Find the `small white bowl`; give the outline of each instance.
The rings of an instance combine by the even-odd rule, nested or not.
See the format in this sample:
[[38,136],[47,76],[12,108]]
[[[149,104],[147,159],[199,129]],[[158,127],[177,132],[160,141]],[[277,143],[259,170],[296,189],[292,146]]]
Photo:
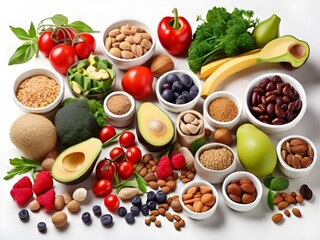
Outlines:
[[[124,19],[116,22],[108,26],[104,31],[102,39],[102,48],[108,60],[112,63],[120,70],[127,70],[132,67],[142,65],[148,61],[154,54],[156,45],[156,36],[150,27],[141,21],[128,19]],[[109,52],[105,45],[105,41],[107,37],[109,32],[114,29],[126,24],[135,25],[142,28],[151,36],[152,44],[150,49],[144,54],[140,57],[138,57],[130,59],[125,59],[117,57],[116,57]]]
[[[199,148],[195,155],[195,159],[194,164],[197,174],[203,179],[213,184],[218,184],[223,182],[224,180],[228,175],[236,170],[237,155],[233,149],[225,144],[219,143],[213,142],[215,143],[208,143],[203,146]],[[214,148],[221,148],[223,147],[229,150],[233,155],[233,160],[230,166],[225,169],[221,170],[213,170],[205,167],[200,161],[200,155],[201,155],[203,151],[208,150]]]
[[[184,111],[193,109],[199,100],[200,99],[202,84],[199,78],[193,73],[189,71],[185,70],[173,70],[168,72],[167,72],[160,77],[157,81],[156,86],[156,95],[158,100],[162,106],[170,112],[179,113]],[[194,99],[184,104],[177,104],[169,102],[162,98],[161,93],[161,88],[166,81],[166,79],[169,74],[175,74],[179,77],[184,74],[186,74],[190,76],[193,81],[194,85],[198,87],[199,92],[198,93]]]
[[[186,214],[189,217],[193,219],[200,220],[206,219],[212,216],[215,212],[217,208],[218,204],[218,193],[216,189],[213,185],[206,181],[200,180],[195,180],[183,185],[183,186],[179,194],[179,199],[181,203],[183,210]],[[215,197],[215,203],[208,211],[202,212],[195,212],[189,209],[183,202],[182,196],[183,196],[190,187],[194,187],[192,186],[206,186],[210,188],[211,188],[212,192]]]
[[[205,120],[212,126],[215,128],[226,128],[230,130],[234,128],[239,122],[241,118],[242,112],[242,105],[238,97],[234,94],[228,91],[216,91],[209,95],[205,100],[203,106],[203,111]],[[221,98],[224,97],[228,98],[233,101],[236,105],[238,110],[238,112],[236,116],[233,120],[225,122],[219,121],[211,117],[208,110],[211,102],[215,99],[220,98]]]
[[[283,132],[288,130],[294,127],[303,117],[306,111],[307,107],[307,102],[305,90],[299,81],[291,76],[283,73],[268,73],[260,76],[250,81],[245,91],[245,100],[244,109],[249,121],[261,130],[268,134],[275,134]],[[271,78],[277,75],[280,76],[284,83],[288,83],[297,91],[299,95],[302,102],[301,110],[297,116],[291,121],[287,123],[279,125],[275,125],[263,122],[256,118],[252,113],[250,109],[251,102],[252,96],[252,90],[260,84],[263,79],[267,78]]]
[[[248,172],[244,171],[238,171],[233,173],[232,173],[226,177],[222,185],[222,193],[227,206],[236,211],[244,212],[245,211],[249,211],[253,209],[258,205],[261,200],[263,193],[262,183],[260,181],[256,176]],[[238,203],[230,199],[226,191],[227,186],[230,182],[239,180],[244,177],[248,178],[251,180],[254,185],[256,189],[256,197],[254,201],[250,203],[246,204],[242,203]]]
[[[312,141],[308,138],[300,135],[292,135],[285,137],[278,142],[276,149],[278,160],[279,168],[284,175],[290,178],[296,178],[303,177],[309,175],[312,169],[313,169],[316,164],[317,160],[317,151],[316,147]],[[293,138],[297,138],[303,140],[309,144],[313,150],[313,159],[311,165],[305,168],[300,168],[298,169],[290,166],[283,158],[281,152],[282,154],[282,147],[283,143]]]
[[[123,91],[116,91],[111,93],[104,99],[103,106],[104,110],[107,116],[107,122],[116,127],[126,127],[130,125],[134,120],[135,118],[135,111],[136,113],[135,106],[135,101],[133,97],[129,94]],[[123,95],[127,97],[130,101],[131,105],[129,111],[124,114],[120,115],[118,115],[110,111],[107,106],[107,103],[111,97],[115,96],[116,95]]]
[[[64,81],[61,75],[56,72],[49,69],[43,68],[35,68],[33,69],[27,70],[19,74],[15,80],[13,86],[12,93],[13,99],[17,106],[23,111],[27,113],[32,113],[44,115],[48,114],[52,112],[58,108],[64,97]],[[43,107],[37,107],[35,108],[27,106],[23,104],[17,99],[16,94],[18,88],[22,81],[36,75],[44,75],[55,80],[58,84],[60,88],[59,94],[55,100],[49,104]]]

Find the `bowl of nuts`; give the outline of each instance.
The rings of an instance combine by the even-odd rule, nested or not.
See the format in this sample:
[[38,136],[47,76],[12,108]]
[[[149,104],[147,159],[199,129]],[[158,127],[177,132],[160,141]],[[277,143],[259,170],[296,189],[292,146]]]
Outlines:
[[244,171],[238,171],[232,173],[225,178],[222,185],[222,193],[226,203],[228,207],[234,210],[243,212],[244,211],[249,211],[253,209],[258,205],[261,200],[263,192],[262,184],[256,176],[251,173]]
[[296,125],[302,118],[306,112],[307,104],[305,90],[299,81],[289,75],[281,73],[266,73],[252,80],[247,87],[245,91],[246,103],[244,106],[245,111],[250,122],[263,131],[269,134],[276,134],[290,129]]
[[182,206],[183,210],[187,215],[189,217],[193,219],[200,220],[206,219],[212,216],[216,210],[218,205],[218,193],[216,189],[213,185],[206,181],[200,180],[194,180],[184,185],[181,190],[179,195],[179,199]]
[[104,32],[102,41],[103,45],[103,50],[108,60],[115,65],[118,69],[123,70],[127,70],[132,67],[142,65],[146,62],[153,56],[155,49],[156,41],[156,37],[152,30],[147,25],[142,22],[135,20],[121,20],[112,24],[106,28]]
[[230,147],[225,144],[213,142],[215,143],[208,143],[204,145],[198,149],[195,155],[195,159],[194,164],[197,174],[203,179],[213,184],[218,184],[223,182],[228,175],[236,170],[237,155],[234,150]]
[[299,135],[291,135],[286,137],[285,137],[279,141],[277,145],[276,150],[278,157],[279,168],[283,174],[290,178],[294,178],[301,177],[308,175],[315,165],[317,160],[317,151],[315,146],[313,142],[309,138]]

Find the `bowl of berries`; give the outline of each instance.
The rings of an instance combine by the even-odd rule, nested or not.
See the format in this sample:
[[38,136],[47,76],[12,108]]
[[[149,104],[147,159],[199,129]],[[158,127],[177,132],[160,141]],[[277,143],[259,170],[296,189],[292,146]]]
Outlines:
[[201,83],[198,77],[193,73],[189,71],[183,70],[172,70],[162,75],[158,80],[156,86],[156,95],[158,100],[163,107],[171,112],[178,113],[187,110],[193,109],[199,100],[201,91]]

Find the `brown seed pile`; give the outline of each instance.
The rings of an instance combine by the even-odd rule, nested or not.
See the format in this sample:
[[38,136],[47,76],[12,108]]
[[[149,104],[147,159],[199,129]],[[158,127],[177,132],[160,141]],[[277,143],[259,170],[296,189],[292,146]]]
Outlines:
[[232,164],[233,160],[233,155],[231,151],[225,147],[222,147],[218,148],[213,148],[206,150],[205,150],[200,154],[199,159],[201,164],[206,168],[213,170],[223,170],[227,168]]
[[234,101],[226,97],[220,97],[211,101],[208,108],[209,115],[214,119],[220,122],[228,122],[233,120],[237,116],[238,112],[238,108]]

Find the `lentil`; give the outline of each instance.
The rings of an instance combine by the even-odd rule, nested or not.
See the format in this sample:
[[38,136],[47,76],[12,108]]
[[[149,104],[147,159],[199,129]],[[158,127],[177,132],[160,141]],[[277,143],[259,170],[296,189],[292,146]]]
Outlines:
[[222,148],[214,148],[203,151],[200,155],[199,160],[200,158],[200,163],[205,167],[212,170],[223,170],[227,168],[232,164],[233,160],[233,155],[231,151],[224,147],[220,147]]
[[234,101],[226,97],[220,97],[211,101],[208,108],[209,115],[214,119],[221,122],[227,122],[231,121],[237,116],[238,112],[238,108]]
[[60,87],[57,82],[53,79],[47,76],[43,75],[35,75],[24,80],[20,83],[16,92],[16,96],[19,101],[24,105],[33,108],[45,107],[51,103],[57,98],[60,91]]

